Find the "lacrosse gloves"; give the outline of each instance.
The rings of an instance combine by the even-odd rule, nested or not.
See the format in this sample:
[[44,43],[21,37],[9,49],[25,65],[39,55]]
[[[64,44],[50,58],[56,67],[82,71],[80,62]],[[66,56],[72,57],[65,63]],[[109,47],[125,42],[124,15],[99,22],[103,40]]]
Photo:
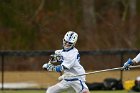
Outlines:
[[47,70],[48,71],[54,71],[59,72],[63,71],[63,66],[59,65],[55,66],[53,64],[49,63],[45,63],[42,67],[42,68]]
[[128,68],[134,64],[130,58],[126,61],[128,62],[125,62],[123,66],[123,70],[130,70],[130,68]]

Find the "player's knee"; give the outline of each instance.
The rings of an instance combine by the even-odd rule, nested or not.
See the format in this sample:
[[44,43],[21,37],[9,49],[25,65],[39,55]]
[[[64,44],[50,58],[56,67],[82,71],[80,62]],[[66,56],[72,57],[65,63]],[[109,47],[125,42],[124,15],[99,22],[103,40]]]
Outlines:
[[49,86],[46,92],[47,93],[52,93],[52,88],[50,87]]

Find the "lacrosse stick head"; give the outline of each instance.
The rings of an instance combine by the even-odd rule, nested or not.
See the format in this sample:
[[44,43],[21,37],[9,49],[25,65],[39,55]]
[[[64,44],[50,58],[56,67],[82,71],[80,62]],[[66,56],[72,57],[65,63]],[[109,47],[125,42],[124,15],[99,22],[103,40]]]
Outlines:
[[63,62],[63,56],[59,54],[54,54],[50,55],[50,57],[49,61],[52,63],[61,62],[59,63]]

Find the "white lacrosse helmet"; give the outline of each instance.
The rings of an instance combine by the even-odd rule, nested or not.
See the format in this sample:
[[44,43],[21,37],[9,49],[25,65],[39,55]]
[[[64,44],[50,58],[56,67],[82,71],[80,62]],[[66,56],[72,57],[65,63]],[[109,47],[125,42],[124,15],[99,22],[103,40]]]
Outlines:
[[65,35],[63,41],[63,46],[64,50],[68,50],[75,46],[76,43],[78,38],[78,34],[76,32],[72,31],[68,31]]

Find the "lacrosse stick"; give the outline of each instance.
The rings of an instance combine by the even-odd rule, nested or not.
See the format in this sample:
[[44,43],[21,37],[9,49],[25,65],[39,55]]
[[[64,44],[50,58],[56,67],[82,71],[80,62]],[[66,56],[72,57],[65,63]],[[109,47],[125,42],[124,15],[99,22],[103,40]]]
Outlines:
[[56,54],[52,54],[51,56],[50,54],[50,60],[49,58],[48,64],[56,63],[57,61],[56,57],[57,55]]
[[[114,68],[101,70],[90,72],[85,73],[83,74],[75,75],[74,77],[86,75],[98,73],[110,71],[119,70],[123,70],[123,67],[116,67],[118,68]],[[138,66],[131,66],[128,68],[136,68],[140,67],[140,65],[136,65]]]

